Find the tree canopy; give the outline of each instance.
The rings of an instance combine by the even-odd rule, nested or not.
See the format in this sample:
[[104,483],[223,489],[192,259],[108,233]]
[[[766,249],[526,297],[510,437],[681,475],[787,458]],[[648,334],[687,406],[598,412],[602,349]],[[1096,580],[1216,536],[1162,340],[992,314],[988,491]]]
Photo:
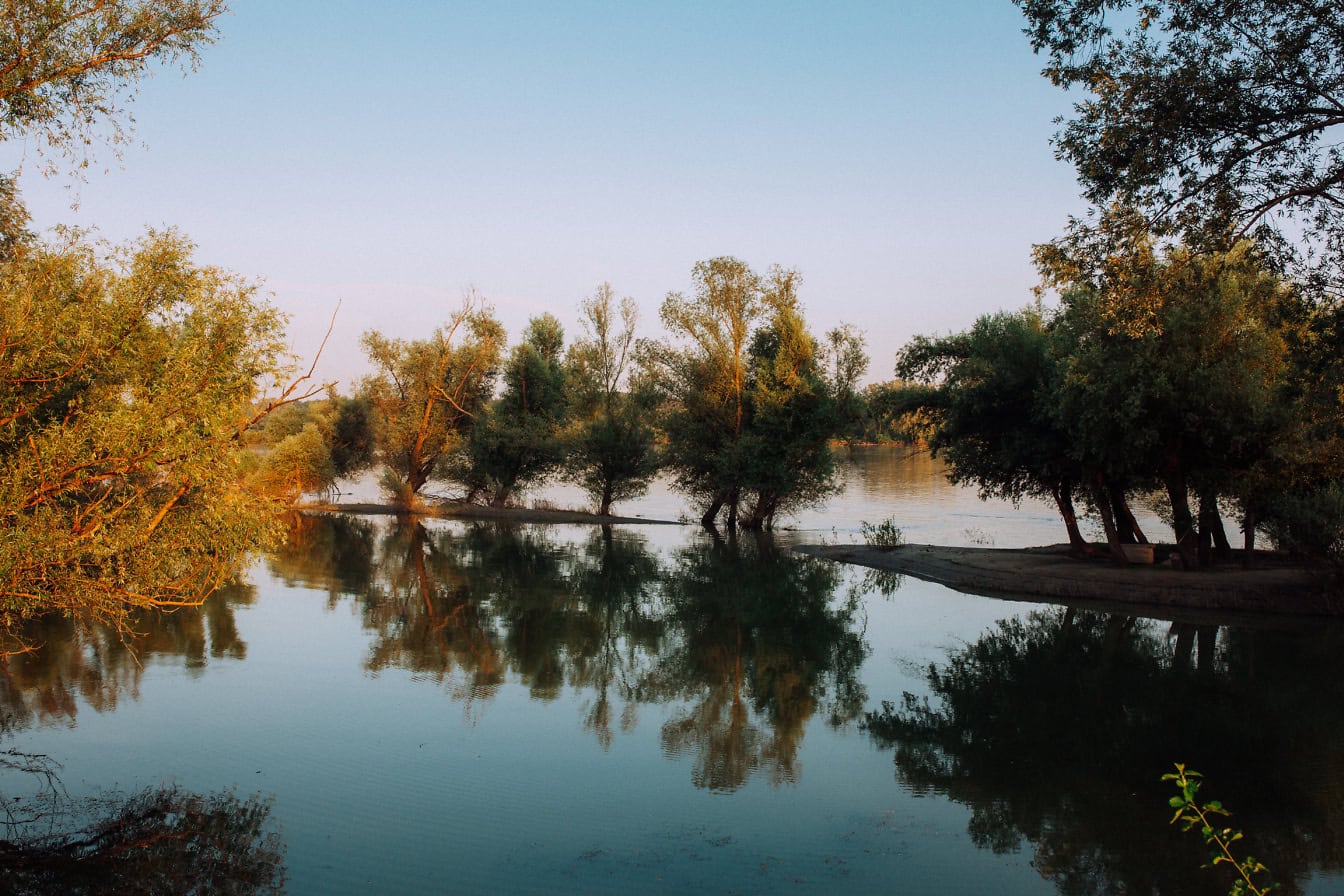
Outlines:
[[1149,229],[1180,228],[1190,240],[1197,234],[1216,237],[1223,249],[1261,224],[1289,217],[1298,220],[1294,228],[1324,243],[1323,272],[1336,289],[1344,282],[1344,147],[1344,6],[1301,0],[1015,0],[1025,15],[1032,46],[1047,58],[1044,74],[1057,86],[1088,91],[1056,138],[1057,154],[1075,165],[1087,198],[1102,210],[1116,205],[1141,209]]
[[239,436],[254,419],[262,388],[277,384],[286,368],[281,315],[263,301],[254,285],[191,260],[191,245],[175,233],[151,234],[138,245],[105,254],[99,246],[76,240],[52,246],[29,243],[0,265],[0,615],[4,626],[33,613],[56,610],[119,621],[130,606],[176,606],[198,602],[227,577],[244,554],[268,542],[275,533],[270,501],[244,484],[246,459]]

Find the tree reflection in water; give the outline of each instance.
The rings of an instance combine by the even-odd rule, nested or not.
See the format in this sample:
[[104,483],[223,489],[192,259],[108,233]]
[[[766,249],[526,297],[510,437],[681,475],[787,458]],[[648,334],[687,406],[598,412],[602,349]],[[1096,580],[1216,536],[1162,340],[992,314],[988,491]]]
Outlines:
[[97,712],[114,710],[121,698],[137,699],[144,668],[153,658],[179,660],[189,675],[200,675],[211,659],[244,659],[247,649],[238,632],[234,610],[254,603],[255,591],[250,585],[230,585],[216,591],[199,607],[184,607],[170,613],[140,611],[132,615],[125,632],[56,615],[30,621],[19,635],[23,643],[38,647],[0,658],[0,717],[13,729],[74,721],[80,700]]
[[[661,729],[668,756],[694,755],[693,779],[697,786],[724,790],[740,787],[759,769],[775,784],[797,780],[797,755],[806,724],[820,709],[832,725],[843,725],[859,716],[865,697],[857,676],[866,648],[855,626],[857,598],[836,598],[842,575],[833,564],[780,551],[767,538],[706,540],[677,551],[665,563],[638,533],[598,526],[577,542],[558,540],[549,527],[479,523],[447,528],[402,518],[383,527],[339,517],[313,517],[296,529],[293,543],[270,561],[276,576],[356,597],[373,640],[368,669],[402,668],[442,683],[455,700],[489,700],[509,675],[527,687],[534,700],[554,700],[568,687],[585,695],[583,723],[605,750],[618,732],[634,730],[641,705],[685,703]],[[340,561],[347,550],[358,560]]]
[[[260,894],[284,892],[283,842],[269,824],[270,802],[258,797],[243,800],[228,792],[202,795],[171,787],[150,788],[135,794],[106,794],[76,801],[64,793],[55,761],[11,750],[0,751],[0,771],[5,772],[0,821],[0,894],[162,894]],[[252,587],[239,585],[218,589],[203,605],[163,614],[140,611],[124,633],[58,616],[32,620],[21,634],[23,643],[38,647],[0,659],[0,739],[23,728],[52,724],[73,724],[81,701],[98,712],[115,710],[122,698],[137,699],[144,667],[155,658],[180,661],[189,675],[200,675],[211,659],[246,657],[246,645],[239,637],[234,610],[255,600]],[[37,781],[35,793],[15,793],[15,781]]]
[[284,892],[284,848],[279,834],[269,826],[270,803],[258,798],[243,800],[228,792],[201,796],[172,787],[160,787],[129,795],[107,795],[80,801],[67,800],[56,789],[15,805],[8,799],[8,821],[0,823],[0,865],[4,870],[0,893],[9,896],[47,896],[51,894],[125,896],[136,893],[151,896],[276,894]]
[[713,539],[709,546],[696,545],[677,551],[666,586],[667,618],[676,635],[647,680],[646,692],[661,699],[678,698],[689,704],[662,726],[662,744],[668,755],[694,754],[693,779],[696,786],[722,791],[741,787],[752,772],[763,768],[772,784],[795,781],[800,772],[797,757],[806,723],[820,708],[837,727],[858,717],[866,697],[856,675],[866,651],[861,635],[853,629],[857,602],[852,598],[836,606],[832,600],[840,585],[839,566],[779,550],[767,535]]
[[970,835],[978,845],[1002,853],[1030,842],[1036,867],[1064,893],[1226,893],[1231,882],[1222,872],[1200,869],[1207,857],[1198,842],[1167,826],[1166,793],[1158,779],[1177,760],[1206,773],[1205,793],[1233,808],[1251,850],[1275,872],[1287,893],[1297,892],[1310,872],[1344,868],[1344,766],[1337,747],[1344,732],[1344,639],[1338,625],[1286,631],[1172,625],[1127,617],[1060,609],[1007,620],[927,673],[934,702],[906,694],[901,706],[868,715],[866,726],[877,741],[894,747],[897,778],[916,793],[939,793],[971,808]]

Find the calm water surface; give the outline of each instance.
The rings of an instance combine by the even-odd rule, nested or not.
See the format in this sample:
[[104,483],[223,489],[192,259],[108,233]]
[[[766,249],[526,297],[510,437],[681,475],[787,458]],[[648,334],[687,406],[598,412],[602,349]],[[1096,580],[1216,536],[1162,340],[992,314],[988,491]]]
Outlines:
[[[535,527],[331,517],[303,519],[287,546],[199,610],[146,619],[130,643],[55,626],[40,631],[43,650],[11,659],[0,680],[6,748],[51,757],[66,801],[173,786],[178,794],[223,794],[233,868],[270,860],[268,831],[283,845],[288,893],[1169,893],[1226,893],[1229,881],[1198,866],[1207,858],[1195,835],[1169,827],[1162,773],[1179,760],[1207,774],[1206,795],[1228,803],[1254,852],[1276,871],[1286,893],[1344,893],[1344,765],[1339,748],[1344,727],[1344,630],[1334,625],[1226,626],[1219,619],[1144,620],[972,597],[914,580],[880,576],[789,554],[790,542],[856,539],[859,521],[894,517],[911,541],[1012,546],[1063,540],[1047,507],[988,504],[945,484],[930,461],[887,448],[856,453],[844,496],[774,540],[714,538],[693,527]],[[46,789],[45,779],[0,771],[6,801]],[[628,510],[676,518],[682,506],[663,490]]]

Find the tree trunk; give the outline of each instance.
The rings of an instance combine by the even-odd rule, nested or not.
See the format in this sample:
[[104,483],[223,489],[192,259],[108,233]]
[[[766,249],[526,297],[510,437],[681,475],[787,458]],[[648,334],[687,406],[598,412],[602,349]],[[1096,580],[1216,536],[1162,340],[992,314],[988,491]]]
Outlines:
[[1128,563],[1120,542],[1111,510],[1103,474],[1098,473],[1093,476],[1093,493],[1095,502],[1103,523],[1109,551],[1115,561],[1122,564]]
[[1198,563],[1198,535],[1188,501],[1188,491],[1183,471],[1177,458],[1169,457],[1164,474],[1164,481],[1172,511],[1174,533],[1183,565],[1187,569],[1194,569]]
[[740,497],[740,493],[738,489],[734,488],[730,494],[727,501],[728,509],[728,514],[726,522],[726,526],[729,530],[733,530],[737,527],[739,510]]
[[1244,568],[1251,568],[1253,564],[1256,526],[1256,516],[1253,510],[1245,510],[1242,522],[1244,556],[1243,561]]
[[612,489],[610,483],[605,483],[603,489],[598,510],[599,516],[609,516],[611,512],[612,499]]
[[1051,492],[1064,523],[1067,531],[1071,548],[1074,553],[1081,554],[1091,554],[1092,550],[1079,531],[1076,514],[1071,495],[1072,488],[1069,481],[1065,480],[1051,486]]
[[1109,490],[1109,494],[1118,529],[1123,543],[1132,544],[1145,544],[1149,543],[1141,529],[1128,502],[1123,488],[1112,485]]
[[1218,508],[1216,494],[1200,492],[1199,524],[1200,542],[1200,566],[1208,566],[1214,558],[1221,562],[1228,562],[1231,558],[1231,549]]
[[1198,671],[1205,674],[1213,672],[1215,667],[1217,634],[1219,627],[1215,625],[1200,625],[1197,632],[1198,644],[1197,667]]
[[703,515],[701,521],[704,528],[715,529],[718,516],[724,504],[724,497],[716,495]]

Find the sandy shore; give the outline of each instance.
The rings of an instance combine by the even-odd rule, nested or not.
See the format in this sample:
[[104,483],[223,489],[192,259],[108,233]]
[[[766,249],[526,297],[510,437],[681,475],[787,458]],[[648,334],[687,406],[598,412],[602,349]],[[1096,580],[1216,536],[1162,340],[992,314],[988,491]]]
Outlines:
[[855,545],[801,545],[795,551],[838,561],[894,572],[945,585],[961,592],[1018,600],[1043,601],[1091,608],[1134,612],[1141,607],[1146,615],[1173,617],[1173,611],[1214,611],[1257,615],[1344,616],[1344,594],[1323,570],[1283,565],[1248,570],[1236,565],[1188,573],[1165,565],[1118,566],[1104,557],[1083,559],[1071,556],[1067,545],[1017,550],[911,544],[892,549]]

